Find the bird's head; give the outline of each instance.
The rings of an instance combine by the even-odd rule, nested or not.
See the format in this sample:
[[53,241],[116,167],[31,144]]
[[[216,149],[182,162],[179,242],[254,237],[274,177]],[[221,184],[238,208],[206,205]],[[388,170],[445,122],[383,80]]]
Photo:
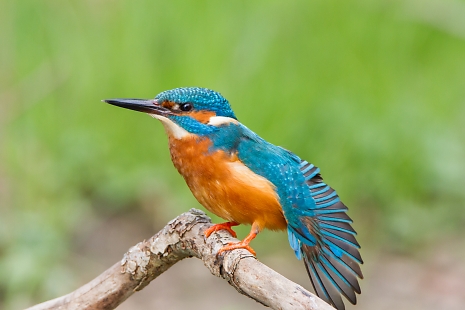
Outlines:
[[218,127],[231,122],[237,123],[237,120],[227,100],[217,92],[209,89],[196,87],[186,87],[184,88],[178,88],[162,92],[153,99],[108,99],[104,101],[110,104],[137,111],[144,112],[161,121],[169,134],[178,139],[190,134],[205,135],[217,130]]

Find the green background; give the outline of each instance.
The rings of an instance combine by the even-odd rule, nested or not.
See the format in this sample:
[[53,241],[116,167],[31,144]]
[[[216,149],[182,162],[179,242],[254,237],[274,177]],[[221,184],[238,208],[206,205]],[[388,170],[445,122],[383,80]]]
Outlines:
[[[155,119],[105,104],[100,99],[120,97],[149,98],[164,90],[182,86],[200,86],[217,90],[229,100],[239,120],[267,140],[290,150],[321,168],[326,181],[336,188],[350,210],[366,262],[358,309],[459,309],[465,302],[465,240],[465,1],[434,0],[192,1],[114,1],[106,0],[56,1],[24,1],[0,0],[0,309],[20,309],[74,290],[120,259],[127,248],[155,233],[169,220],[192,207],[200,208],[170,161],[164,129]],[[246,299],[214,277],[198,262],[182,262],[120,308],[262,309],[260,305]],[[303,265],[294,258],[283,233],[264,232],[253,243],[261,261],[310,289]],[[211,303],[215,296],[222,296],[222,304]],[[249,227],[239,228],[240,238],[247,233]]]

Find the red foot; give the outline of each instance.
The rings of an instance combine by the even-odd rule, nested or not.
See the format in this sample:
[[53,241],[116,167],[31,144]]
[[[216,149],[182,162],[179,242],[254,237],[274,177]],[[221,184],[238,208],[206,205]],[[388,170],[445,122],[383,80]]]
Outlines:
[[214,232],[221,230],[226,230],[235,238],[237,237],[236,233],[232,229],[232,228],[230,227],[239,225],[239,223],[235,222],[226,222],[224,223],[216,224],[205,230],[204,234],[207,238]]
[[249,242],[247,242],[244,240],[245,241],[237,242],[232,242],[227,245],[222,247],[218,252],[217,255],[221,254],[222,252],[229,251],[237,249],[245,249],[247,250],[255,256],[256,256],[256,252],[249,246]]

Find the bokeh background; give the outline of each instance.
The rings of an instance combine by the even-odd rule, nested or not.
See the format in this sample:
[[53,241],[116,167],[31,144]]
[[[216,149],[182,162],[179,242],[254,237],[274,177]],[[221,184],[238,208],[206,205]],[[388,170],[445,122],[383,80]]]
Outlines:
[[[129,247],[155,233],[175,216],[193,207],[200,208],[170,161],[164,131],[155,119],[105,104],[100,99],[119,97],[149,98],[166,89],[184,86],[203,86],[219,91],[230,101],[240,121],[266,139],[291,150],[320,167],[327,182],[336,188],[350,209],[365,261],[361,295],[356,309],[463,309],[465,299],[465,0],[427,0],[197,1],[55,0],[33,1],[0,0],[0,309],[20,309],[69,292],[82,285],[119,260]],[[201,262],[193,259],[181,262],[122,305],[120,309],[263,309],[259,304],[240,295],[220,279],[211,276]],[[294,258],[285,233],[264,232],[253,243],[260,260],[308,289],[312,288],[302,265]],[[238,229],[242,238],[249,227]]]

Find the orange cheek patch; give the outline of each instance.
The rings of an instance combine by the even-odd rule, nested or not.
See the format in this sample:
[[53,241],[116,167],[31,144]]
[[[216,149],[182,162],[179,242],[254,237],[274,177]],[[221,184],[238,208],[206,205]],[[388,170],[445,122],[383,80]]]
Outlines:
[[188,115],[200,122],[205,124],[209,122],[211,117],[216,116],[216,113],[211,111],[194,111],[196,112],[192,112],[188,113]]
[[161,104],[162,106],[163,107],[171,110],[176,104],[174,102],[170,101],[165,101]]

